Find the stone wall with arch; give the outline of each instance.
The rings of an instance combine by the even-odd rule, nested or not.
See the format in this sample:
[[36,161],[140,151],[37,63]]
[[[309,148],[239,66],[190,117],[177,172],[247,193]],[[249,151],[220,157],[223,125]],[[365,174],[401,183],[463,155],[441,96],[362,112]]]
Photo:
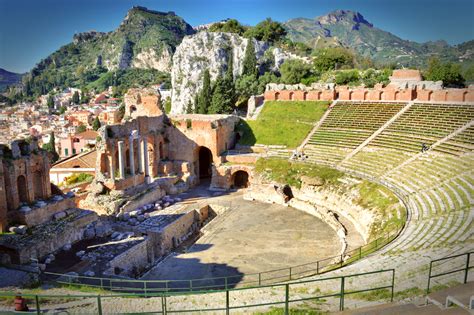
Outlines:
[[0,145],[0,232],[5,230],[9,222],[17,219],[18,209],[23,205],[27,205],[40,200],[47,200],[52,196],[49,178],[50,163],[47,152],[39,148],[36,139],[30,140],[16,140],[11,142],[7,145]]

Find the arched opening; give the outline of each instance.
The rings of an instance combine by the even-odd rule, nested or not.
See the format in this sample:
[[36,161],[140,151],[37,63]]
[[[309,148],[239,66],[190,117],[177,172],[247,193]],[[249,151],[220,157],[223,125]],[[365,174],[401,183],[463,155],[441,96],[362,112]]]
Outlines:
[[35,200],[43,198],[43,187],[42,174],[40,171],[36,171],[33,175],[33,182],[34,194],[34,198]]
[[206,178],[210,178],[212,175],[212,168],[211,168],[213,160],[212,153],[208,148],[204,147],[200,147],[199,150],[199,178],[201,179]]
[[303,100],[306,101],[307,100],[308,92],[305,91],[303,94]]
[[235,172],[233,176],[232,185],[235,188],[247,188],[249,184],[249,174],[245,171],[240,170],[236,172]]
[[135,105],[131,105],[130,108],[130,114],[131,114],[137,110],[136,106]]
[[19,200],[22,204],[23,202],[26,203],[28,202],[27,193],[27,187],[26,180],[25,176],[21,175],[17,177],[17,188],[19,199]]
[[275,100],[279,100],[280,96],[280,94],[281,93],[277,92],[275,94]]
[[294,100],[294,92],[290,92],[289,95],[289,100],[292,101]]
[[399,91],[396,91],[394,94],[394,99],[392,100],[399,100]]

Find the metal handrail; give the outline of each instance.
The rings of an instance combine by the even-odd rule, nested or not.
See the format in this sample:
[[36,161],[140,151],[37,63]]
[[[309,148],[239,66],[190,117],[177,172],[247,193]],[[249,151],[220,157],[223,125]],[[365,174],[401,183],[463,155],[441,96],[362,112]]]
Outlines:
[[[464,273],[463,284],[467,283],[468,276],[469,272],[469,270],[474,268],[474,266],[470,266],[471,256],[474,252],[468,252],[462,254],[454,255],[441,258],[430,261],[430,262],[427,287],[426,294],[430,294],[431,279],[463,271]],[[450,260],[461,257],[464,257],[462,256],[466,256],[466,262],[464,267],[458,269],[454,269],[449,271],[436,274],[433,274],[433,264],[438,262]]]
[[[154,297],[162,299],[161,306],[161,311],[154,311],[153,314],[160,314],[192,312],[200,311],[200,312],[223,311],[229,314],[230,310],[239,309],[246,309],[259,306],[280,305],[284,305],[285,314],[289,314],[290,304],[303,301],[312,300],[318,300],[330,297],[339,297],[339,310],[344,310],[344,300],[346,295],[365,292],[390,289],[391,291],[391,296],[390,300],[393,301],[395,280],[395,269],[386,269],[374,271],[348,275],[284,283],[243,288],[237,288],[221,290],[212,290],[180,293],[172,292],[128,294],[92,295],[83,294],[81,295],[63,295],[7,293],[0,293],[0,297],[14,297],[19,295],[25,298],[30,298],[34,299],[36,313],[41,315],[41,306],[40,299],[45,298],[91,298],[96,299],[98,314],[103,315],[102,298],[118,298],[122,297],[141,298],[149,298]],[[219,307],[193,309],[167,310],[167,297],[186,296],[197,294],[216,293],[216,292],[225,293],[226,297],[225,306]],[[230,305],[230,293],[237,291],[248,291],[263,288],[285,288],[284,299],[274,302],[269,302],[253,304]],[[332,293],[322,294],[304,298],[298,297],[291,299],[290,294],[291,286],[336,280],[340,281],[339,291]],[[390,284],[351,291],[345,290],[346,279],[363,276],[390,273]],[[134,313],[135,314],[146,314],[144,313]]]

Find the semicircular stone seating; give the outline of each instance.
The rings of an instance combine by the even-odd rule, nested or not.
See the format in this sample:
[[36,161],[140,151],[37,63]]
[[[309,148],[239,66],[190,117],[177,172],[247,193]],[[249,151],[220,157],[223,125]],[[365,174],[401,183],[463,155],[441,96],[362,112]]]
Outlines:
[[[474,249],[474,104],[372,103],[339,102],[333,106],[323,122],[313,129],[309,140],[303,149],[308,158],[305,162],[324,164],[364,176],[396,188],[401,193],[410,213],[404,230],[397,239],[376,255],[383,262],[379,265],[371,264],[372,270],[381,267],[396,267],[415,259],[420,262],[423,258],[427,261],[453,253]],[[384,260],[383,255],[391,258]]]

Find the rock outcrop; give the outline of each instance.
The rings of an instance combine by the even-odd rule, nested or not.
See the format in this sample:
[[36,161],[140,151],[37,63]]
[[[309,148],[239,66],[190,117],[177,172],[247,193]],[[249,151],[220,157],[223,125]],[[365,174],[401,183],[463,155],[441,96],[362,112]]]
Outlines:
[[[202,88],[203,73],[208,68],[211,76],[211,81],[216,79],[219,74],[223,74],[226,70],[231,56],[233,61],[234,78],[242,73],[243,62],[246,48],[249,40],[238,35],[229,33],[212,32],[202,31],[198,33],[190,36],[185,36],[182,42],[177,48],[173,57],[172,78],[172,114],[183,114],[189,102],[194,103],[195,96]],[[296,58],[295,56],[287,53],[275,48],[271,48],[269,44],[265,42],[257,41],[253,39],[254,43],[257,62],[260,68],[270,65],[273,70],[277,71],[280,65],[287,59]]]

